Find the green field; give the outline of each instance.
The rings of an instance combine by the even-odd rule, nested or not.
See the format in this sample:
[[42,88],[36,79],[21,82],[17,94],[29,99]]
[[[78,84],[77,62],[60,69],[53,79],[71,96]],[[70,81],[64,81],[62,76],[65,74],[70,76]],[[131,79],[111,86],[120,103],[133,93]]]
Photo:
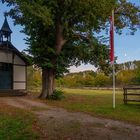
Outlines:
[[70,111],[79,111],[88,113],[95,116],[103,117],[108,118],[125,121],[133,123],[140,125],[140,103],[130,103],[126,105],[124,105],[123,100],[123,91],[116,91],[116,107],[114,110],[112,107],[112,90],[95,90],[77,89],[72,89],[64,88],[62,89],[64,92],[65,98],[60,101],[57,101],[47,100],[47,104],[53,105],[55,106],[62,107]]
[[36,128],[36,119],[33,114],[24,110],[18,109],[10,106],[4,105],[0,103],[0,140],[33,140],[33,139],[35,140],[39,139],[39,135],[40,135]]
[[[116,91],[116,109],[112,109],[112,91],[110,90],[97,90],[75,89],[71,89],[63,88],[64,93],[65,97],[61,100],[57,101],[51,100],[43,100],[43,103],[44,102],[48,105],[65,108],[69,111],[74,112],[84,112],[89,114],[95,116],[102,118],[108,118],[116,120],[121,120],[127,122],[129,122],[135,124],[140,125],[140,103],[130,103],[126,105],[123,104],[123,91]],[[42,132],[40,131],[42,131],[44,127],[41,128],[40,122],[37,117],[32,111],[39,111],[44,110],[44,108],[32,107],[31,111],[25,109],[25,110],[17,108],[4,104],[0,103],[0,140],[31,140],[40,139],[42,133],[42,137],[44,136]],[[79,128],[81,127],[79,123],[75,122],[73,123],[75,124],[70,124],[66,123],[63,124],[59,123],[64,127],[63,128],[71,126],[73,128],[69,130],[72,131],[72,133],[74,128],[80,129]],[[47,122],[47,134],[51,136],[52,136],[52,133],[48,131],[51,128],[53,131],[54,125],[53,127],[54,120]],[[32,98],[32,97],[37,94],[33,94],[32,96],[31,94],[31,99],[37,102],[41,102],[39,101],[41,100]],[[60,134],[64,133],[64,130],[62,129],[63,130]]]

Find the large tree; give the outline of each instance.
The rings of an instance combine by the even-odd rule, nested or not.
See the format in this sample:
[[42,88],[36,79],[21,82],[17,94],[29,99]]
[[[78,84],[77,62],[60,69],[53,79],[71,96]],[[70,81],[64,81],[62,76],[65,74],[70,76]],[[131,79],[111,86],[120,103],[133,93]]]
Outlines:
[[28,37],[26,41],[29,47],[28,51],[33,57],[33,62],[37,65],[42,68],[42,92],[40,96],[41,98],[45,98],[53,94],[55,87],[54,80],[56,76],[60,76],[64,71],[65,73],[67,69],[71,64],[78,65],[83,62],[86,63],[90,63],[96,65],[101,65],[108,60],[108,51],[107,47],[98,40],[95,36],[96,34],[105,29],[108,29],[108,23],[110,14],[113,8],[116,11],[115,20],[116,30],[119,34],[124,27],[129,28],[132,33],[136,30],[136,27],[140,25],[139,14],[140,9],[133,4],[128,2],[125,0],[5,0],[11,8],[9,14],[14,20],[16,25],[17,24],[23,25],[23,31]]

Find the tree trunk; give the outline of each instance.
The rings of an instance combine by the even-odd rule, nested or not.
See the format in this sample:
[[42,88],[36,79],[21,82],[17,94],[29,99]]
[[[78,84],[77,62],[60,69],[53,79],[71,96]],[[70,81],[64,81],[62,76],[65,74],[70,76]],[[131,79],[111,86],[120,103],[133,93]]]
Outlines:
[[48,97],[53,94],[53,93],[55,89],[55,75],[54,70],[50,69],[52,70],[49,70],[48,75]]
[[[52,95],[55,89],[55,71],[57,70],[53,69],[43,69],[42,72],[42,91],[39,97],[44,99],[50,97],[48,96]],[[56,19],[56,31],[55,36],[56,34],[55,42],[55,46],[54,46],[56,54],[59,55],[63,47],[66,42],[66,41],[63,36],[63,29],[61,23],[61,19],[59,14],[57,14]],[[53,66],[55,67],[56,63],[56,59],[54,58],[52,61]]]
[[39,98],[44,99],[45,99],[52,95],[55,89],[55,74],[53,69],[42,69],[42,91],[39,97]]
[[63,47],[66,42],[65,38],[64,40],[63,32],[63,28],[61,24],[61,18],[59,14],[60,13],[57,13],[56,20],[56,25],[55,29],[56,27],[56,32],[55,45],[56,54],[59,55]]

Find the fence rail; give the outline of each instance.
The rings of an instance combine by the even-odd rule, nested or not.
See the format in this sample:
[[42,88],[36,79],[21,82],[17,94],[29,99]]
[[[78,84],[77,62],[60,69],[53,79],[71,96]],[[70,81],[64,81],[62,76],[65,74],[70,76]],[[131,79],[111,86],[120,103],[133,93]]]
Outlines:
[[124,92],[123,96],[124,94],[124,100],[123,100],[125,105],[126,104],[129,102],[140,102],[140,87],[136,86],[132,86],[134,87],[125,87],[123,88]]

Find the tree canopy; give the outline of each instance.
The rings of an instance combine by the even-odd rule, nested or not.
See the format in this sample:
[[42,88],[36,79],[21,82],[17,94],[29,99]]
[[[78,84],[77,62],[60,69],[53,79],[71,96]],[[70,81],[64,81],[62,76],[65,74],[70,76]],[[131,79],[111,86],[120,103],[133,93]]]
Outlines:
[[33,60],[35,64],[42,68],[43,76],[43,80],[42,95],[45,96],[53,93],[54,89],[54,77],[58,76],[67,71],[67,68],[71,65],[78,65],[83,62],[84,63],[89,63],[93,64],[97,66],[101,65],[102,67],[109,62],[108,59],[109,53],[109,48],[104,44],[97,39],[95,34],[96,34],[103,30],[108,29],[109,25],[109,17],[113,8],[115,11],[115,24],[117,33],[121,33],[122,29],[126,27],[133,33],[135,32],[137,28],[140,24],[140,8],[133,4],[124,0],[73,0],[9,0],[5,0],[12,9],[7,13],[15,20],[15,24],[19,24],[23,26],[23,31],[27,36],[26,41],[29,47],[28,48],[29,53],[33,56]]

